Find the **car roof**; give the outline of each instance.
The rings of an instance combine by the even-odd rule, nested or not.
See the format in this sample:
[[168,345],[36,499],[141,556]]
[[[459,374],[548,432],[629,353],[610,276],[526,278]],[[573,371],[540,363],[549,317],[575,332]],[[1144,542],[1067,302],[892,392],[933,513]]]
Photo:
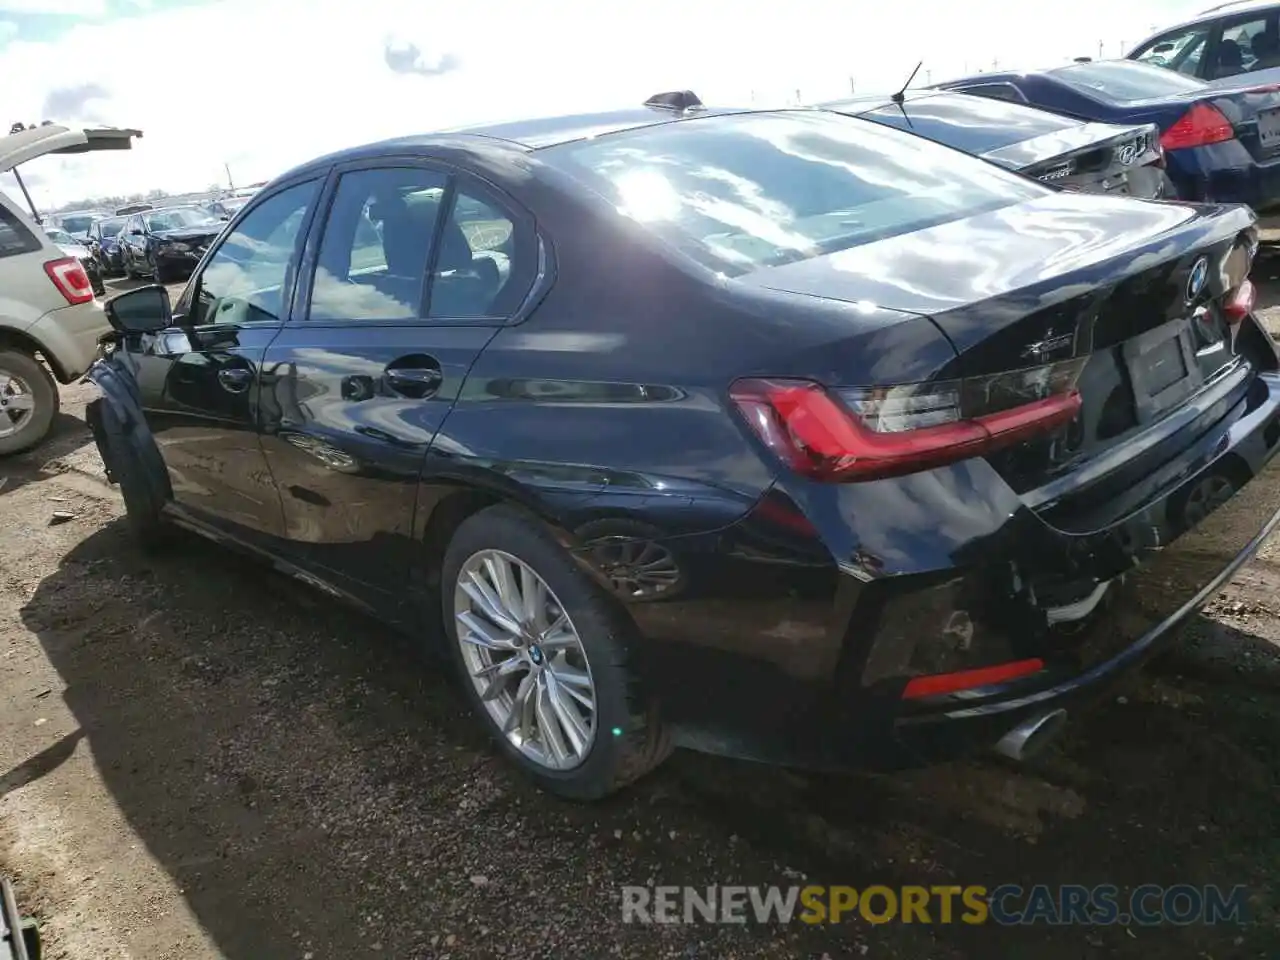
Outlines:
[[777,112],[744,108],[710,108],[702,106],[682,110],[646,104],[641,107],[604,112],[531,119],[456,128],[425,134],[390,139],[349,148],[311,160],[283,174],[281,180],[318,172],[333,164],[372,158],[395,151],[415,152],[460,150],[466,152],[481,150],[524,153],[568,142],[651,126],[715,116],[755,112]]

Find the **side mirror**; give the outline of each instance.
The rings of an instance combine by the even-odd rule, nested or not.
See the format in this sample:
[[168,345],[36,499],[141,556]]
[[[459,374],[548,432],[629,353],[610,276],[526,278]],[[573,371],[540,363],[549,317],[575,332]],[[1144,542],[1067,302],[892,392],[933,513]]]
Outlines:
[[225,213],[220,216],[220,220],[225,221],[230,221],[231,216]]
[[154,333],[172,326],[172,310],[168,293],[162,285],[152,284],[116,295],[104,303],[104,311],[113,329],[122,334]]

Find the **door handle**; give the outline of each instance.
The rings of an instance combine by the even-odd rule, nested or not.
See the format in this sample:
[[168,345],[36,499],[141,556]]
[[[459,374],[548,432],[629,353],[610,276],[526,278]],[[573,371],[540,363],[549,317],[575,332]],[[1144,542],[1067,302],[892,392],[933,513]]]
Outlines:
[[393,392],[412,399],[427,399],[438,391],[443,381],[442,371],[437,367],[422,366],[406,367],[388,366],[385,372],[385,379],[388,386]]
[[253,376],[252,369],[238,368],[225,368],[218,371],[218,380],[228,392],[237,393],[245,391],[251,383]]

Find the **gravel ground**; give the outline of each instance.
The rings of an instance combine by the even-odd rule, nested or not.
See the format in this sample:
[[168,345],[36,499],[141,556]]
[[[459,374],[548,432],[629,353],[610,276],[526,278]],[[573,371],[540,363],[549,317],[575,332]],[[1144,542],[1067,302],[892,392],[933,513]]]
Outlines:
[[[1058,747],[1031,768],[977,760],[894,777],[819,777],[681,753],[653,776],[603,805],[580,807],[541,796],[499,762],[439,671],[419,658],[414,644],[302,587],[193,537],[153,560],[130,546],[117,493],[105,484],[82,415],[94,388],[78,385],[63,390],[64,411],[51,444],[0,466],[0,862],[17,879],[20,902],[42,921],[50,957],[70,960],[378,957],[909,958],[1211,958],[1280,956],[1275,894],[1280,885],[1277,772],[1280,768],[1280,549],[1271,544],[1184,632],[1168,653],[1092,716],[1077,718]],[[1253,921],[1244,927],[1073,928],[845,923],[831,928],[696,925],[641,928],[620,922],[620,884],[791,884],[802,876],[824,884],[1213,883],[1250,889]]]

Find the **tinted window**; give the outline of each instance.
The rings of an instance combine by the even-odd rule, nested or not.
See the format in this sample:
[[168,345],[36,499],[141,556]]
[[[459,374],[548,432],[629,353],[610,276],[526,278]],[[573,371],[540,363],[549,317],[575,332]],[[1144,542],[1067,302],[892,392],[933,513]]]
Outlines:
[[354,319],[389,320],[418,318],[421,312],[425,276],[447,178],[442,173],[418,168],[377,168],[342,175],[324,229],[311,297],[310,318],[316,320]]
[[1210,29],[1209,25],[1199,25],[1175,31],[1157,39],[1141,50],[1132,55],[1132,59],[1157,67],[1161,67],[1193,76],[1197,73]]
[[916,134],[970,153],[981,154],[1078,125],[1078,121],[1028,107],[966,95],[941,95],[910,100],[901,106],[888,105],[866,115],[868,119]]
[[90,215],[73,215],[69,216],[64,216],[59,218],[59,223],[62,228],[71,233],[84,233],[94,221],[94,217]]
[[928,141],[866,121],[828,113],[794,111],[699,118],[544,149],[541,154],[582,178],[621,209],[711,268],[737,274],[761,267],[801,260],[978,214],[1044,195],[1045,187]]
[[40,250],[41,244],[37,237],[22,224],[4,205],[0,202],[0,258]]
[[511,219],[498,207],[459,188],[455,195],[453,206],[441,234],[441,243],[430,290],[430,316],[438,318],[468,318],[509,315],[517,305],[504,295],[515,282],[512,268],[515,257],[515,227]]
[[1280,65],[1280,36],[1277,32],[1275,15],[1271,14],[1244,21],[1238,21],[1224,27],[1218,50],[1214,76],[1218,78],[1233,76],[1250,71],[1267,69]]
[[307,212],[319,188],[315,180],[288,188],[268,198],[255,209],[232,231],[227,233],[199,277],[193,308],[192,323],[237,323],[255,320],[278,320],[282,311],[283,291]]
[[1015,103],[1026,103],[1025,99],[1020,93],[1016,87],[1008,83],[984,83],[964,86],[964,90],[969,93],[991,99]]
[[1207,84],[1171,71],[1131,61],[1102,61],[1068,66],[1049,71],[1050,75],[1079,91],[1098,99],[1125,102],[1166,97],[1204,89]]

